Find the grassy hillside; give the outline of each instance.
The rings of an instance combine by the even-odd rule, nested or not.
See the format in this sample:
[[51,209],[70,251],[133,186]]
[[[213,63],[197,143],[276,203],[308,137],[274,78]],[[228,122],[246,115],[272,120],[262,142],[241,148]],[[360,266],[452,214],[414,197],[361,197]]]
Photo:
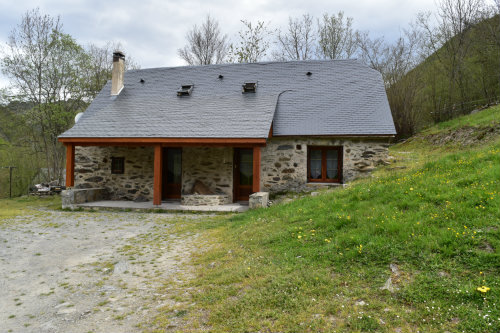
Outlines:
[[500,108],[496,107],[468,117],[441,124],[392,149],[396,162],[377,172],[372,178],[358,181],[345,190],[326,191],[316,197],[306,196],[293,202],[234,216],[226,221],[217,221],[205,226],[209,236],[205,236],[207,250],[194,260],[198,270],[196,279],[188,286],[193,287],[194,309],[174,313],[166,311],[157,318],[156,325],[167,326],[181,312],[185,322],[195,332],[207,326],[216,332],[498,332],[500,327],[500,141],[498,136],[483,136],[475,141],[459,144],[445,140],[439,145],[431,139],[433,135],[460,131],[464,128],[493,128],[500,123]]

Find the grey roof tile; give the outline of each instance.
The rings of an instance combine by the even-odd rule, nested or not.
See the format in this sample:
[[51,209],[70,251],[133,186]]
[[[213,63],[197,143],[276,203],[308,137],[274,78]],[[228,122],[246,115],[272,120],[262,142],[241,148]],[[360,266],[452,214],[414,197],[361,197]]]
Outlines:
[[[124,90],[116,97],[110,97],[110,81],[103,89],[88,108],[75,126],[61,135],[61,137],[131,137],[212,138],[266,138],[273,120],[273,135],[395,135],[395,130],[381,75],[356,60],[336,60],[331,61],[307,61],[217,65],[134,70],[125,72]],[[178,97],[176,93],[180,86],[187,83],[195,84],[191,97]],[[258,81],[257,93],[241,94],[243,82]]]

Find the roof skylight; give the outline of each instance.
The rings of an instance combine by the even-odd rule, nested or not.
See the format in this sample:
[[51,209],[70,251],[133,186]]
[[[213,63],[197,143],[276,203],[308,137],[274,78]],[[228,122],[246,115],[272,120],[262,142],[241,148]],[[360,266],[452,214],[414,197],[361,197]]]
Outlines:
[[242,93],[255,93],[256,91],[257,85],[257,81],[254,81],[250,82],[245,82],[242,86]]
[[181,85],[180,89],[177,92],[177,96],[190,96],[192,92],[194,85],[195,84],[184,84],[186,85]]

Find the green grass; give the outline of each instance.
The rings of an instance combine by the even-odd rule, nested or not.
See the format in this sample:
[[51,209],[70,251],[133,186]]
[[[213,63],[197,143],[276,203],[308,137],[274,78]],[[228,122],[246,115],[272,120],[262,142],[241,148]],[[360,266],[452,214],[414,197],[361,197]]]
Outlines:
[[[175,234],[199,233],[200,251],[193,259],[195,277],[180,286],[179,302],[190,305],[185,308],[166,308],[144,326],[146,330],[162,331],[266,332],[500,332],[500,139],[491,139],[468,146],[449,144],[441,146],[431,145],[425,137],[470,126],[481,127],[497,123],[500,118],[500,109],[496,107],[477,114],[458,119],[429,128],[415,139],[390,148],[396,161],[389,166],[375,172],[371,178],[357,181],[345,190],[323,191],[318,197],[305,196],[293,202],[228,217],[218,216],[197,221],[168,221],[169,231]],[[60,199],[56,197],[0,200],[0,225],[13,217],[43,208],[60,209]],[[381,289],[389,278],[393,281],[394,292]],[[165,246],[154,236],[146,246]],[[136,255],[139,249],[123,248],[123,255]],[[485,294],[476,290],[482,285],[491,288]],[[191,293],[188,302],[184,291]]]
[[20,197],[11,199],[0,199],[0,225],[4,223],[7,220],[18,216],[27,214],[32,213],[38,209],[61,209],[61,200],[60,196],[50,196],[46,197],[30,196],[24,196]]
[[500,105],[497,105],[481,111],[477,113],[455,118],[451,120],[442,122],[432,126],[428,128],[420,133],[424,135],[439,132],[445,130],[455,130],[466,126],[479,127],[490,126],[494,124],[500,124]]
[[[397,146],[393,149],[399,164],[408,168],[397,171],[389,167],[375,173],[374,178],[357,181],[349,189],[331,191],[315,197],[307,196],[288,204],[252,211],[206,225],[207,250],[196,257],[197,277],[188,285],[197,291],[192,294],[196,307],[184,317],[186,325],[195,331],[208,327],[215,332],[394,332],[397,328],[404,332],[499,332],[500,325],[500,140],[464,149],[437,149],[422,144],[410,154],[401,154],[415,143]],[[475,124],[498,118],[498,108],[479,115],[483,120],[468,118]],[[381,288],[390,276],[396,290],[392,293]],[[483,285],[492,289],[484,294],[476,290]],[[442,127],[459,126],[461,119]],[[155,322],[168,322],[162,313]],[[396,273],[391,271],[390,264],[397,265]]]
[[[500,124],[500,105],[498,105],[481,111],[475,114],[468,115],[456,118],[449,121],[439,123],[429,129],[433,132],[442,130],[447,129],[451,130],[466,126],[471,126],[475,127],[486,126],[493,124]],[[424,131],[424,135],[425,133],[428,131]]]

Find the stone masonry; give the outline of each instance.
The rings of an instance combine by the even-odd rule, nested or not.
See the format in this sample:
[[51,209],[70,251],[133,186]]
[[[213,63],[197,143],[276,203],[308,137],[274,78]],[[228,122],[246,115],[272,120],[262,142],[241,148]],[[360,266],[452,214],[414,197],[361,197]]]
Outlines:
[[229,196],[229,201],[232,202],[233,194],[233,148],[229,147],[184,147],[182,150],[182,194],[190,194],[194,183],[197,179],[202,182],[211,190],[215,193],[225,194]]
[[181,202],[182,205],[191,206],[215,206],[227,204],[233,202],[229,200],[229,196],[225,194],[205,195],[190,194],[188,195],[182,195]]
[[[83,147],[77,146],[75,149],[75,188],[107,188],[111,200],[127,200],[150,201],[153,199],[154,151],[152,147]],[[125,157],[124,174],[111,174],[111,157]]]
[[385,163],[388,155],[389,139],[367,138],[360,139],[356,138],[334,139],[301,137],[297,138],[279,138],[273,137],[262,150],[261,159],[261,191],[277,192],[288,191],[302,191],[318,185],[316,184],[307,183],[307,146],[343,146],[343,161],[342,182],[349,182],[356,178],[367,175],[379,164]]
[[105,200],[109,198],[108,193],[106,189],[102,188],[96,188],[76,189],[70,188],[61,192],[62,206],[63,209],[67,208],[72,209],[78,208],[77,205],[82,203]]
[[[377,165],[386,163],[390,138],[342,138],[335,139],[302,137],[296,138],[279,138],[273,137],[261,151],[261,191],[273,192],[310,190],[319,185],[307,183],[307,146],[343,146],[343,160],[342,183],[349,182],[356,178],[368,175]],[[107,188],[111,200],[153,200],[154,151],[152,147],[77,147],[75,153],[75,188]],[[233,196],[233,147],[182,147],[182,195],[189,194],[195,181],[199,180],[217,194],[225,194],[231,203]],[[111,174],[111,157],[125,157],[124,174]]]
[[[75,152],[75,188],[91,188],[102,187],[108,189],[111,200],[146,200],[151,201],[153,197],[154,151],[152,147],[83,147],[77,146]],[[182,152],[182,193],[186,195],[190,192],[195,181],[200,180],[216,193],[226,194],[232,203],[233,179],[232,165],[233,161],[233,149],[229,147],[219,148],[197,147],[183,147]],[[111,174],[111,157],[125,157],[125,162],[124,174]]]
[[249,209],[266,208],[268,207],[269,201],[269,193],[267,192],[258,192],[251,194],[249,197]]

